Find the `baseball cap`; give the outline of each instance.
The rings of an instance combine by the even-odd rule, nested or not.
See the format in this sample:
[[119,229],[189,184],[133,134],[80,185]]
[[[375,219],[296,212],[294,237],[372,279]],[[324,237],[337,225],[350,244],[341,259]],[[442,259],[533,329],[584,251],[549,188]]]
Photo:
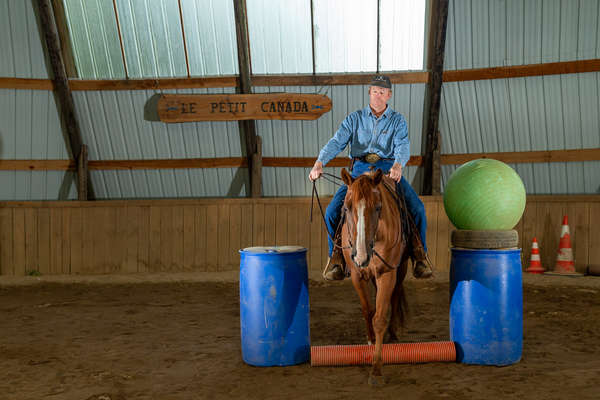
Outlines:
[[392,88],[390,80],[388,76],[382,75],[375,75],[371,81],[369,86],[376,86],[390,89]]

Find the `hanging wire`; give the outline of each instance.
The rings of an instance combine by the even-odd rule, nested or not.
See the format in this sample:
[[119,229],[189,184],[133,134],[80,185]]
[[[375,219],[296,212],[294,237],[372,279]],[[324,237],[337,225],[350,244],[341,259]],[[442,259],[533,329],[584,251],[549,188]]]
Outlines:
[[128,71],[125,54],[120,23],[118,15],[118,11],[116,3],[116,0],[113,0],[113,6],[116,24],[117,24],[117,31],[119,38],[120,47],[125,76],[125,79],[129,79]]

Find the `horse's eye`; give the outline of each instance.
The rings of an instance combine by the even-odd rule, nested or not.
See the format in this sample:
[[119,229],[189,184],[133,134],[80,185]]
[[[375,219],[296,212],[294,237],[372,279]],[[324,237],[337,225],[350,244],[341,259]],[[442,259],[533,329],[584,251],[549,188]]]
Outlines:
[[377,205],[375,208],[377,212],[380,212],[382,207],[381,205]]

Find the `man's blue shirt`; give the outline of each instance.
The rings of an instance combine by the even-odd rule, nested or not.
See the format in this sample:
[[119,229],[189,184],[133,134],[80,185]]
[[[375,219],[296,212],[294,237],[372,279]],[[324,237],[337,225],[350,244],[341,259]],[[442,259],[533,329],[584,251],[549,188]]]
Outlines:
[[346,117],[334,135],[323,148],[320,153],[318,159],[325,165],[334,158],[350,144],[350,157],[360,157],[370,153],[375,153],[384,158],[390,158],[404,167],[410,158],[410,145],[406,120],[401,114],[395,111],[388,105],[384,113],[377,119],[368,105],[364,109],[353,112]]

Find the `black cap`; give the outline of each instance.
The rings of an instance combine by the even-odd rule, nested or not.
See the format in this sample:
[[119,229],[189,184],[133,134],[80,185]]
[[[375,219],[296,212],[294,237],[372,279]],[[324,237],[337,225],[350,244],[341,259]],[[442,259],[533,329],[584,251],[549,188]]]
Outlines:
[[376,86],[390,89],[392,88],[390,80],[388,76],[382,75],[375,75],[370,83],[370,86]]

